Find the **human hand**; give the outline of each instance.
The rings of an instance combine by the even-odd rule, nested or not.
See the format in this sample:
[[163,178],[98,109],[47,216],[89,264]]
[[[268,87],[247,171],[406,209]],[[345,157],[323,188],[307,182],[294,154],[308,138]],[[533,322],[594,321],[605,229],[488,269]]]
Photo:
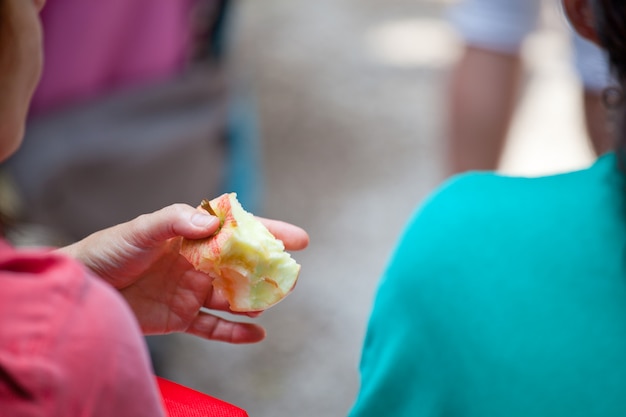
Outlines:
[[[263,339],[266,331],[255,323],[242,323],[217,317],[204,309],[229,311],[228,304],[218,293],[213,291],[212,280],[208,275],[197,271],[179,252],[182,238],[198,239],[212,235],[219,228],[219,220],[188,205],[174,204],[153,213],[140,216],[134,220],[97,232],[74,244],[59,250],[81,261],[99,276],[120,291],[132,308],[145,334],[162,334],[174,332],[186,332],[204,338],[234,343],[254,343]],[[307,233],[299,227],[284,222],[259,218],[274,235],[283,242],[287,250],[300,250],[306,248],[309,239]]]

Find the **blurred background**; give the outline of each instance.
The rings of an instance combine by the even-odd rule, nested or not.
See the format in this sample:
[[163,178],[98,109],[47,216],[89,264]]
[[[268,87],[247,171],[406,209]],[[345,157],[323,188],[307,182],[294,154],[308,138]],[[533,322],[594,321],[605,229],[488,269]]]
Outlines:
[[[265,216],[290,221],[309,230],[312,245],[305,251],[293,255],[303,268],[296,291],[257,320],[267,328],[267,340],[257,345],[231,346],[179,335],[150,338],[159,374],[245,408],[252,417],[342,416],[347,413],[357,392],[359,355],[371,303],[381,273],[405,222],[418,205],[445,177],[444,160],[446,80],[462,46],[443,14],[452,1],[434,0],[243,0],[230,5],[228,70],[253,112],[248,127],[253,130],[256,171],[252,174],[255,190],[262,190],[261,197],[253,195],[247,208]],[[546,7],[541,26],[524,44],[525,84],[501,163],[503,174],[535,176],[586,167],[593,159],[583,128],[579,82],[572,68],[567,29],[556,7]],[[231,186],[227,182],[199,192],[199,198]]]

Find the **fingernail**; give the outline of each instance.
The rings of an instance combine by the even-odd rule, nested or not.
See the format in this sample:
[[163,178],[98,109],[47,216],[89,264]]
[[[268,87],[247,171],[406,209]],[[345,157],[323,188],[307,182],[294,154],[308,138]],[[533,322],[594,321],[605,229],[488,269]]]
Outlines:
[[202,213],[195,213],[190,220],[192,224],[198,227],[205,228],[213,225],[220,220],[216,217],[208,214]]

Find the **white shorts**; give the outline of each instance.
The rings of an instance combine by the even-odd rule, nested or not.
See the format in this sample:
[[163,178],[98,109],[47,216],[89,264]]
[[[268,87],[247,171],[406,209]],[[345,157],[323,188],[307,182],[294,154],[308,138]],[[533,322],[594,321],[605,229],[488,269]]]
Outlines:
[[[538,27],[542,4],[542,0],[462,0],[456,5],[451,7],[448,14],[450,21],[457,31],[467,44],[504,53],[517,53],[526,37]],[[594,91],[600,91],[608,85],[611,79],[606,55],[602,49],[580,37],[572,32],[573,44],[574,65],[586,89]]]

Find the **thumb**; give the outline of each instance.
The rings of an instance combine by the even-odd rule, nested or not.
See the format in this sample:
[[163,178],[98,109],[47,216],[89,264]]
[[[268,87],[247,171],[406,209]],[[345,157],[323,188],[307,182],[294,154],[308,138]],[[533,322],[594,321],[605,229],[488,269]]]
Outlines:
[[220,222],[218,218],[201,209],[194,208],[186,204],[174,204],[149,214],[142,215],[131,221],[128,230],[131,238],[129,241],[137,243],[143,246],[151,246],[152,242],[155,246],[166,240],[176,237],[183,237],[191,239],[198,239],[208,237],[215,233],[218,230]]

